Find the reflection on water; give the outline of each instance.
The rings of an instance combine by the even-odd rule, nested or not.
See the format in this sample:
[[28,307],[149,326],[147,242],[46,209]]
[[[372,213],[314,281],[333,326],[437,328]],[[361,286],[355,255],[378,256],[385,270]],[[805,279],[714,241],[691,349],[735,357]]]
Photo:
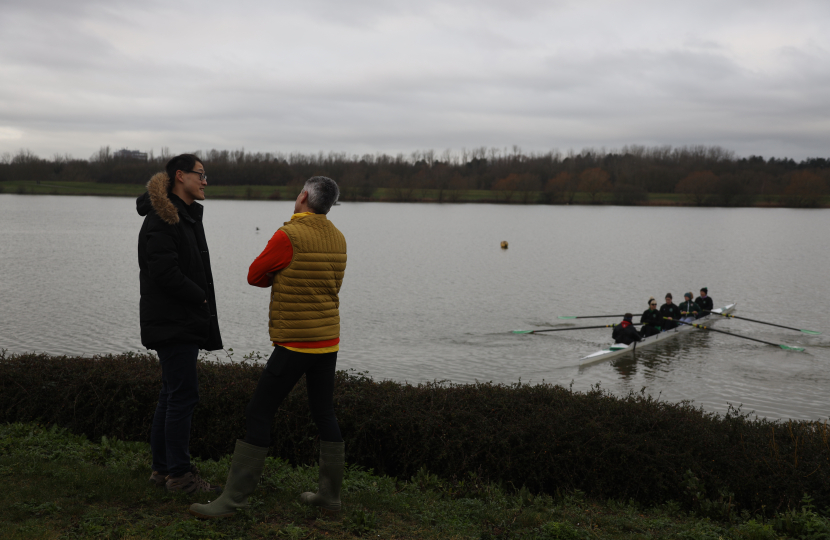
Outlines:
[[711,334],[701,333],[684,333],[673,339],[665,340],[659,344],[650,348],[633,351],[633,354],[628,354],[610,363],[619,375],[621,380],[625,381],[630,380],[637,374],[638,370],[642,370],[642,377],[649,382],[660,378],[665,374],[670,372],[675,361],[681,361],[684,356],[691,353],[698,354],[706,354],[709,348],[708,343]]
[[[830,332],[828,269],[830,265],[830,210],[583,207],[342,203],[328,216],[347,236],[349,260],[341,296],[342,340],[339,367],[367,371],[377,379],[524,382],[552,382],[584,390],[596,383],[616,393],[645,390],[669,401],[690,400],[710,410],[725,411],[730,402],[763,416],[819,419],[829,414],[830,337],[810,336],[737,320],[721,321],[718,328],[756,338],[806,347],[807,354],[793,353],[723,334],[689,333],[626,358],[580,370],[579,359],[610,344],[611,328],[516,336],[509,330],[567,326],[558,316],[642,312],[650,295],[661,299],[669,290],[676,298],[707,285],[717,305],[738,301],[737,315]],[[0,195],[0,346],[14,352],[38,350],[58,354],[93,354],[139,350],[137,236],[141,223],[131,199]],[[220,324],[226,346],[234,348],[236,357],[253,350],[269,354],[267,327],[268,291],[246,285],[247,267],[277,228],[292,215],[291,201],[210,201],[205,201],[205,226],[213,264]],[[500,249],[502,239],[510,242],[507,250]],[[598,319],[600,325],[619,321]]]

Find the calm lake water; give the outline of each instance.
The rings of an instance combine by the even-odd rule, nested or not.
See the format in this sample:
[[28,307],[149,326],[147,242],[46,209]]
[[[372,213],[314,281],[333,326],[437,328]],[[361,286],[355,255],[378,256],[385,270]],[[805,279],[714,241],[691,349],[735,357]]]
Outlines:
[[[826,419],[830,410],[830,235],[829,210],[669,208],[343,203],[328,215],[347,237],[349,260],[341,295],[342,337],[339,368],[367,371],[373,378],[415,382],[431,380],[521,382],[551,382],[583,390],[597,384],[618,394],[642,390],[670,401],[691,400],[709,410],[723,412],[732,404],[771,418]],[[77,355],[139,351],[137,237],[141,222],[132,199],[84,197],[0,195],[0,347],[14,353],[31,351]],[[219,320],[226,348],[234,348],[234,360],[253,350],[270,355],[267,327],[268,291],[246,284],[247,268],[279,226],[292,215],[293,201],[205,201],[205,224],[217,291]],[[708,286],[717,306],[738,301],[738,315],[826,333],[812,336],[738,320],[722,321],[718,328],[769,341],[807,347],[807,353],[795,353],[721,334],[696,332],[630,358],[580,369],[578,359],[610,343],[610,328],[534,335],[513,335],[509,330],[613,323],[618,319],[563,322],[557,316],[642,312],[652,294],[660,301],[668,290],[681,302],[684,291]],[[498,247],[501,240],[509,241],[508,251]]]

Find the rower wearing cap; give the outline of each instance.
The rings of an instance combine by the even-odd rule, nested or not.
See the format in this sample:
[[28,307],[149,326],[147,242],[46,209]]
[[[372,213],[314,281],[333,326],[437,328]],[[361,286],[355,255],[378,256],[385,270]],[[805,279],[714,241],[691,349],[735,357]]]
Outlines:
[[662,329],[662,319],[655,300],[654,297],[650,297],[648,301],[649,308],[645,311],[643,313],[640,321],[643,325],[640,333],[642,337],[648,337],[659,333]]
[[683,317],[681,322],[693,322],[700,314],[701,310],[698,304],[692,300],[693,295],[690,291],[684,294],[685,301],[679,305],[679,308]]
[[615,343],[621,343],[627,345],[641,340],[639,333],[633,325],[632,320],[633,317],[631,313],[626,313],[621,324],[615,326],[612,332],[612,337],[615,341]]
[[708,296],[708,287],[704,287],[700,289],[700,296],[694,300],[700,307],[702,311],[700,315],[708,315],[708,312],[711,312],[713,308],[713,299]]
[[681,311],[679,307],[673,303],[673,298],[671,293],[666,293],[665,300],[666,303],[661,306],[659,311],[662,318],[662,322],[663,330],[669,330],[677,327],[679,325],[676,321],[682,318]]

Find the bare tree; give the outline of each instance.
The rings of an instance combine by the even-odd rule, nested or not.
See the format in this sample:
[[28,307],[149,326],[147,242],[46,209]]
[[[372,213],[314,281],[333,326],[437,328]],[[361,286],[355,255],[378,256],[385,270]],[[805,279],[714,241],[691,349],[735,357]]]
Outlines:
[[573,204],[577,191],[577,180],[570,172],[564,171],[547,181],[544,191],[546,198],[550,203],[556,203]]
[[685,195],[688,201],[696,206],[704,206],[710,202],[715,191],[718,179],[716,175],[710,171],[701,171],[691,173],[677,184],[675,191]]
[[578,187],[579,191],[587,193],[591,204],[597,204],[600,200],[600,194],[610,192],[612,188],[609,178],[610,175],[605,171],[599,168],[591,168],[584,171],[580,174],[580,179]]
[[822,198],[826,195],[828,190],[826,181],[817,174],[807,171],[796,171],[790,175],[788,184],[784,191],[784,196],[789,205],[800,207],[813,207],[817,206]]

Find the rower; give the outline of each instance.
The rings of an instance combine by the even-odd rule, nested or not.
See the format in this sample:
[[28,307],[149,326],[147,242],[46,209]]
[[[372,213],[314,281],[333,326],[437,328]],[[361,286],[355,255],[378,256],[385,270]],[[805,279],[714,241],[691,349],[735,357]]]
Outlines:
[[678,327],[677,319],[678,320],[682,318],[681,311],[677,305],[673,304],[673,298],[671,293],[667,293],[665,297],[665,303],[660,308],[660,314],[662,318],[663,331],[668,330]]
[[713,307],[713,299],[708,296],[708,287],[704,287],[700,289],[700,296],[694,300],[701,307],[701,316],[708,315],[712,311]]
[[631,313],[626,313],[621,324],[615,326],[612,332],[612,337],[615,341],[615,343],[621,343],[629,346],[631,343],[640,341],[641,338],[638,332],[631,322],[633,317]]
[[651,296],[648,302],[649,308],[643,312],[640,323],[644,324],[640,332],[642,337],[648,337],[660,333],[662,326],[662,321],[660,313],[657,308],[657,304],[655,298]]
[[700,314],[700,308],[698,304],[692,300],[693,295],[690,291],[684,294],[685,301],[679,305],[679,307],[682,317],[681,321],[684,322],[689,323],[695,320]]

